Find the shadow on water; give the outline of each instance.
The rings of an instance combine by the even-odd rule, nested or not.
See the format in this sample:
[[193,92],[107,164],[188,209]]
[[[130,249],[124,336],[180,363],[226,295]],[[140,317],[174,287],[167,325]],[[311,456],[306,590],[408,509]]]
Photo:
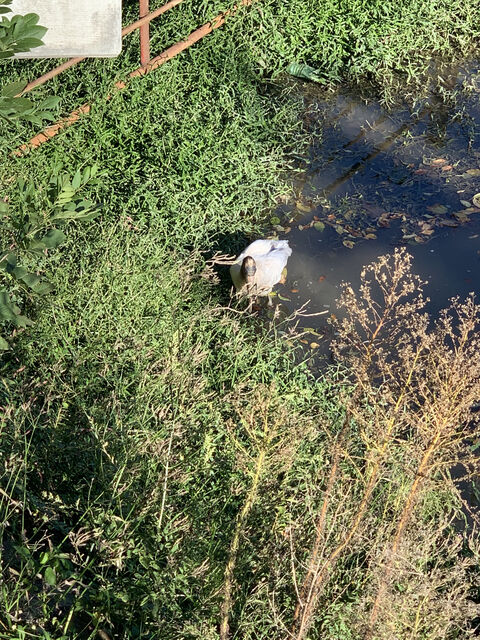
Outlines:
[[[304,85],[308,106],[307,121],[314,129],[323,131],[322,139],[314,138],[304,163],[305,169],[296,180],[296,202],[281,205],[277,212],[279,237],[288,239],[293,250],[288,266],[287,284],[277,289],[292,310],[309,300],[309,312],[330,311],[336,314],[335,301],[340,292],[339,285],[344,279],[358,285],[361,268],[399,245],[407,245],[414,258],[414,270],[428,283],[424,293],[430,298],[429,311],[435,314],[455,295],[462,297],[479,290],[478,272],[480,256],[480,194],[480,148],[480,80],[479,65],[470,64],[448,79],[445,99],[435,95],[416,108],[399,107],[388,112],[376,102],[365,102],[350,92],[341,90],[326,96],[311,85]],[[312,327],[329,340],[328,314],[307,320],[302,324]]]

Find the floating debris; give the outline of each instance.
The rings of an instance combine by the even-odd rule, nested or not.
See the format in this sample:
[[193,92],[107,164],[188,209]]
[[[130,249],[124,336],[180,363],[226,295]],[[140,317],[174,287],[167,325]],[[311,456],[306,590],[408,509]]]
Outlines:
[[306,64],[292,62],[287,66],[286,71],[291,75],[298,78],[308,80],[319,83],[325,84],[326,80],[321,76],[319,71],[312,67]]

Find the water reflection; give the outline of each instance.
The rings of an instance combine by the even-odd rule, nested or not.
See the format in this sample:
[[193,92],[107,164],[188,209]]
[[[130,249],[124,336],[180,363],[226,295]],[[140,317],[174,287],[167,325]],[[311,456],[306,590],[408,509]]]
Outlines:
[[[344,91],[325,98],[320,93],[308,117],[323,134],[321,139],[313,139],[305,172],[297,183],[297,204],[279,210],[283,229],[291,229],[286,236],[279,228],[279,237],[287,237],[294,251],[290,259],[287,284],[278,291],[290,300],[289,306],[295,309],[309,299],[309,311],[334,310],[342,279],[357,283],[361,268],[381,255],[392,251],[394,245],[407,244],[415,259],[413,268],[424,279],[430,281],[425,290],[431,301],[428,309],[434,313],[448,304],[449,298],[479,291],[478,273],[480,254],[480,210],[471,205],[473,196],[480,191],[480,119],[478,66],[470,65],[449,82],[456,93],[450,93],[447,101],[435,96],[416,109],[399,108],[389,113],[377,103],[366,103]],[[303,323],[328,335],[327,316],[318,316]],[[312,226],[317,219],[325,226],[323,232]],[[312,103],[312,89],[308,86],[309,99]],[[461,91],[466,84],[470,91]]]

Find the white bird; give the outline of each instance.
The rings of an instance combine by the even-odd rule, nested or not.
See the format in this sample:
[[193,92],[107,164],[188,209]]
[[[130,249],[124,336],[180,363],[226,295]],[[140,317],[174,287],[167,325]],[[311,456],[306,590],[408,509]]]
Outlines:
[[[283,271],[292,252],[287,240],[273,240],[261,239],[253,242],[238,256],[229,270],[238,295],[251,297],[260,296],[268,296],[274,285],[281,281]],[[271,304],[271,298],[268,303]]]

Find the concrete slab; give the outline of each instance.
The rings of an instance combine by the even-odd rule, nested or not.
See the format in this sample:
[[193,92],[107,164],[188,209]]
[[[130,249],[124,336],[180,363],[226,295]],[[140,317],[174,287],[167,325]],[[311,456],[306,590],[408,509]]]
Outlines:
[[121,35],[121,0],[14,0],[10,6],[12,12],[5,15],[8,19],[15,14],[37,13],[40,17],[39,24],[48,28],[47,34],[43,37],[44,46],[33,49],[29,52],[17,54],[16,58],[45,58],[85,56],[90,57],[113,57],[118,55],[121,51],[122,40]]

